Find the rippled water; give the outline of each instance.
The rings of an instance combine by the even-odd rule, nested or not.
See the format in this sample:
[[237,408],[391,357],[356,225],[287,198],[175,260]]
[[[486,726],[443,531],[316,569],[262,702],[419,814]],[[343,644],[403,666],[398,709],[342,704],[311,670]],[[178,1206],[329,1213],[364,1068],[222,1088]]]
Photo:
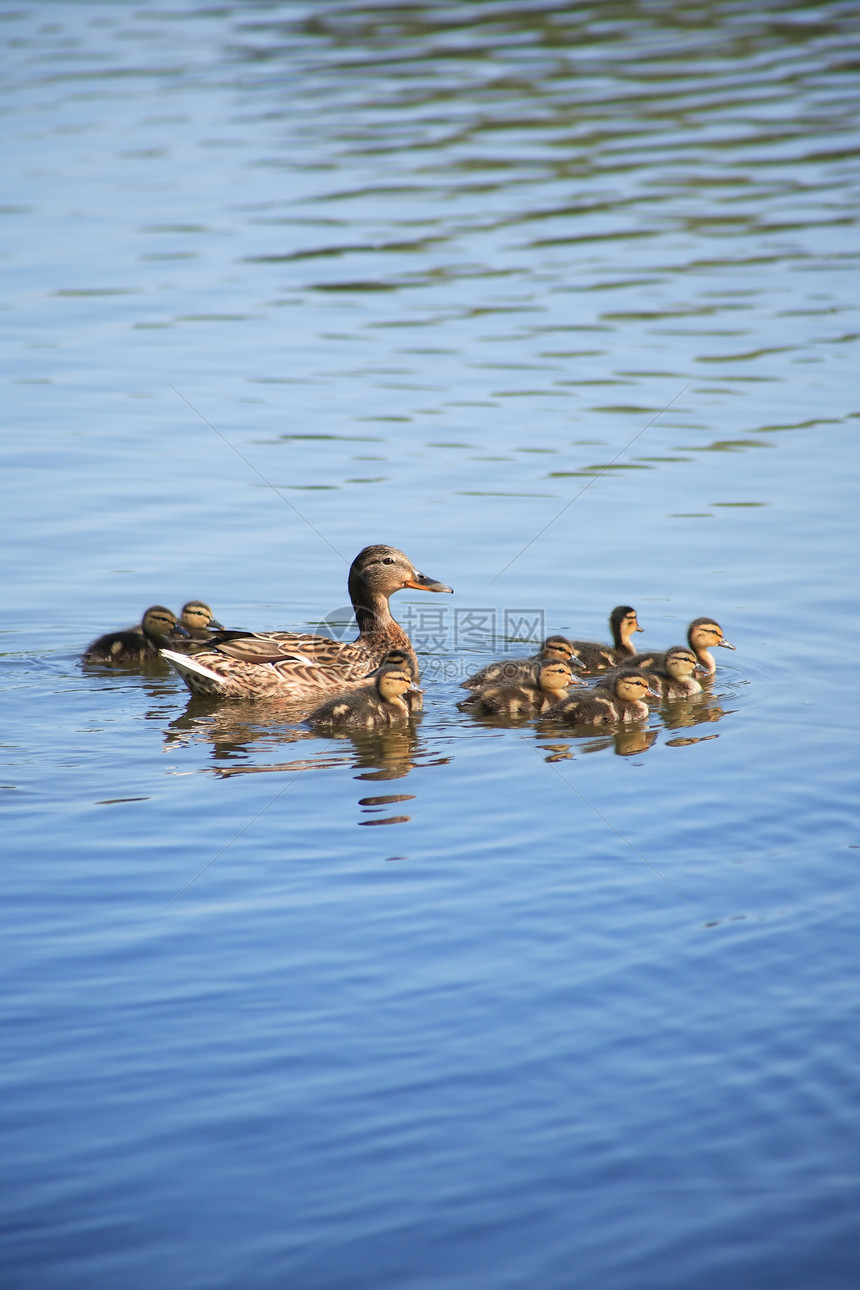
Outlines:
[[[856,690],[848,666],[857,626],[860,26],[854,4],[344,3],[154,7],[39,3],[0,14],[5,195],[1,209],[4,355],[3,869],[2,1282],[4,1286],[379,1287],[854,1287],[858,1277]],[[455,596],[399,595],[393,605],[421,654],[426,710],[410,731],[323,740],[268,705],[194,700],[168,668],[85,672],[78,656],[96,634],[137,620],[147,605],[205,597],[225,624],[349,631],[345,572],[357,550],[375,540],[396,544]],[[646,731],[589,735],[478,721],[457,709],[460,679],[482,663],[552,630],[603,640],[614,604],[636,605],[646,648],[679,642],[693,616],[714,614],[733,643],[704,699],[653,712]]]

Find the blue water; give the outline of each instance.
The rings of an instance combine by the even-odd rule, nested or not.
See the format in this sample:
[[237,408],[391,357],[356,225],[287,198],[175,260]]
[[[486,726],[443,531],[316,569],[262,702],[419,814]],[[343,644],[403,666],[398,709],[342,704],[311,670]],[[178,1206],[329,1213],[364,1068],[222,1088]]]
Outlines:
[[[73,1],[8,9],[2,17],[3,207],[2,655],[3,1053],[0,1081],[1,1282],[4,1287],[361,1290],[854,1288],[860,1276],[856,907],[860,896],[854,648],[858,633],[859,25],[853,4],[572,5],[284,3],[150,9]],[[426,709],[413,728],[357,738],[319,739],[272,705],[194,700],[167,667],[84,671],[79,654],[100,632],[137,621],[147,605],[203,597],[229,626],[347,629],[346,570],[359,548],[377,540],[397,545],[454,597],[401,593],[392,604],[420,652]],[[680,642],[692,617],[714,614],[732,642],[704,699],[654,711],[646,729],[590,736],[481,722],[457,710],[462,677],[551,630],[602,640],[616,603],[637,607],[646,648]]]

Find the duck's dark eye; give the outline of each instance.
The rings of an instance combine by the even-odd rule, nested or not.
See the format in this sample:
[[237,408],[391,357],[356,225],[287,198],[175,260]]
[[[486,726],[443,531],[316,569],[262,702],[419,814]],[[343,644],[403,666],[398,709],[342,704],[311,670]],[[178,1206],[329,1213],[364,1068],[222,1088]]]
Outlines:
[[385,557],[382,561],[383,564],[390,565],[394,564],[395,562],[394,558],[390,557]]

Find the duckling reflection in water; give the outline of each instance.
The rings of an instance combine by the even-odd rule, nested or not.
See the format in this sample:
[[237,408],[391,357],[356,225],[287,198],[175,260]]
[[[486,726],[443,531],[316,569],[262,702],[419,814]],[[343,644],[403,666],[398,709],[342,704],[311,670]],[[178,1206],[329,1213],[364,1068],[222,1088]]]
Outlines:
[[[700,617],[690,623],[687,635],[688,644],[698,661],[709,675],[714,675],[717,666],[710,650],[718,646],[735,651],[735,646],[725,639],[722,629],[714,620],[708,617]],[[632,666],[648,671],[664,667],[667,651],[637,653],[630,661]]]
[[159,657],[159,651],[168,644],[175,643],[176,633],[186,639],[189,633],[178,622],[172,611],[159,604],[146,609],[140,625],[107,633],[99,637],[88,646],[82,657],[84,663],[102,663],[118,666],[139,664]]
[[702,692],[702,686],[693,674],[697,672],[706,674],[707,670],[688,646],[673,646],[665,653],[662,665],[653,669],[649,669],[647,674],[652,687],[665,700],[682,699]]
[[596,642],[575,640],[571,642],[574,654],[587,671],[599,671],[623,665],[633,659],[635,650],[631,642],[632,634],[643,631],[639,625],[636,610],[630,606],[622,605],[614,608],[610,615],[609,621],[612,638],[612,646]]
[[536,675],[515,684],[501,684],[488,686],[457,705],[461,710],[485,716],[498,716],[517,719],[537,716],[565,698],[571,685],[584,683],[574,680],[569,665],[559,661],[545,661],[539,665]]
[[539,651],[532,656],[498,661],[484,667],[461,683],[461,688],[480,690],[489,685],[527,683],[533,682],[538,668],[543,662],[559,662],[571,666],[580,666],[573,656],[573,646],[567,638],[561,635],[554,635],[545,639]]
[[585,694],[572,696],[548,709],[543,715],[545,720],[555,720],[574,725],[604,725],[619,722],[630,722],[645,719],[649,716],[649,708],[644,700],[647,695],[657,696],[650,686],[650,680],[644,673],[633,670],[625,670],[601,683]]
[[375,729],[407,722],[410,716],[410,708],[404,697],[413,686],[412,672],[402,667],[391,666],[379,669],[371,683],[331,698],[314,710],[305,722],[313,728],[326,727],[334,729]]

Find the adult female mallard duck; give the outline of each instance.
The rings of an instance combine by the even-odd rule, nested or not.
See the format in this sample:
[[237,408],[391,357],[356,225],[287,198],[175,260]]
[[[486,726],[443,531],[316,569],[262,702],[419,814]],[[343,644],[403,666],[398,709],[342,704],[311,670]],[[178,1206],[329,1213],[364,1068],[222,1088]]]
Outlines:
[[[711,617],[698,617],[690,623],[687,635],[688,644],[700,663],[710,676],[716,672],[716,665],[710,649],[720,646],[733,651],[736,647],[724,638],[722,628]],[[647,652],[636,654],[630,664],[647,672],[663,666],[667,651]]]
[[586,694],[571,696],[550,708],[543,715],[544,719],[560,721],[572,725],[604,725],[618,722],[625,723],[645,719],[649,714],[649,708],[644,700],[647,695],[657,695],[651,688],[650,679],[642,672],[631,669],[624,669],[596,686]]
[[398,549],[384,545],[372,545],[362,550],[352,563],[347,583],[359,631],[355,642],[347,643],[306,633],[286,632],[219,632],[188,656],[168,649],[162,650],[191,691],[218,696],[307,698],[348,688],[366,678],[391,648],[401,648],[408,654],[416,682],[419,674],[417,659],[407,634],[391,615],[388,597],[403,588],[450,593],[451,588],[416,571],[410,560]]
[[574,680],[569,665],[559,660],[546,660],[538,665],[536,677],[514,683],[501,683],[487,686],[457,705],[461,710],[487,716],[502,716],[512,718],[533,717],[565,699],[571,684],[585,684]]
[[544,640],[539,650],[532,656],[498,661],[487,665],[460,683],[462,689],[479,690],[489,685],[504,684],[515,684],[521,681],[534,682],[540,665],[544,662],[560,662],[569,666],[580,666],[573,658],[573,644],[563,635],[552,635]]
[[674,646],[666,651],[662,666],[648,670],[647,674],[652,687],[665,700],[671,700],[685,698],[702,692],[702,686],[694,676],[695,672],[706,673],[706,668],[698,660],[694,652],[687,646]]
[[613,642],[611,646],[597,642],[574,640],[571,643],[574,654],[586,671],[600,671],[623,665],[633,659],[635,650],[631,642],[632,635],[643,630],[638,623],[636,610],[629,606],[623,605],[614,607],[609,618],[610,629]]
[[406,698],[413,688],[411,669],[405,666],[387,665],[376,670],[373,681],[328,699],[312,712],[305,722],[314,728],[377,729],[402,724],[410,718],[411,710]]
[[176,634],[185,637],[188,633],[178,622],[174,613],[163,606],[157,605],[147,608],[139,625],[104,634],[90,644],[82,656],[83,662],[127,666],[138,664],[158,657],[161,649],[176,639]]
[[223,625],[214,618],[212,611],[206,603],[199,600],[192,600],[183,605],[180,615],[179,621],[186,630],[192,640],[208,640],[214,631],[223,629]]

